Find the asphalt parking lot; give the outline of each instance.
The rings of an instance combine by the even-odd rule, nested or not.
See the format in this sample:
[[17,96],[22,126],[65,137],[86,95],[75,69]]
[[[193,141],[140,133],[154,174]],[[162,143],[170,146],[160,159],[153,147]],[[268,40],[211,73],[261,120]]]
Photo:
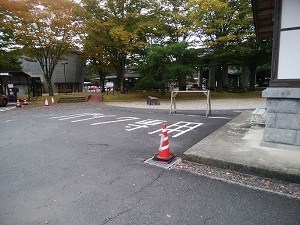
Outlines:
[[23,107],[0,112],[0,124],[1,138],[0,147],[2,159],[0,165],[0,224],[171,224],[260,224],[272,221],[276,224],[295,224],[299,219],[299,201],[274,194],[222,182],[176,170],[168,170],[145,164],[145,160],[158,151],[160,140],[159,136],[162,123],[166,123],[169,130],[170,151],[179,156],[186,150],[240,113],[234,110],[215,110],[212,118],[207,118],[204,111],[182,111],[175,115],[170,115],[168,110],[157,110],[126,108],[99,104],[60,104],[48,107]]

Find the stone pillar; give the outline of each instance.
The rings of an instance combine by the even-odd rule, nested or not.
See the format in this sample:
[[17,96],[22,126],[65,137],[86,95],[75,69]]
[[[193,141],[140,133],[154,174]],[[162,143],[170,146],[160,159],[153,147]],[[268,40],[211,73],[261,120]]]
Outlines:
[[249,88],[250,72],[247,66],[243,66],[242,68],[241,79],[241,85],[243,89],[243,90],[247,91]]
[[266,123],[262,145],[270,147],[277,147],[287,149],[293,149],[300,150],[300,88],[268,88],[263,91],[262,97],[267,98],[266,113]]

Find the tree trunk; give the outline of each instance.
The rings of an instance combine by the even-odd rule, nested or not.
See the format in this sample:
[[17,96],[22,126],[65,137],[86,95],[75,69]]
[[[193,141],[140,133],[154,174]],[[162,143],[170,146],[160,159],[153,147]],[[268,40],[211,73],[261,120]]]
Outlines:
[[242,88],[244,91],[248,91],[250,86],[250,71],[248,66],[243,66],[242,69],[241,80]]
[[124,93],[124,83],[125,67],[125,63],[126,55],[122,54],[123,55],[119,56],[118,63],[119,64],[118,67],[117,75],[118,79],[118,85],[120,89],[120,92],[123,93]]
[[250,83],[249,87],[250,85],[249,89],[250,91],[254,91],[255,90],[256,78],[256,70],[257,66],[255,65],[251,65],[250,67],[249,65],[250,77]]
[[105,93],[105,87],[104,89],[105,83],[105,79],[106,75],[102,73],[104,72],[100,71],[98,72],[99,76],[100,86],[102,87],[101,92],[104,93]]
[[199,90],[200,90],[204,89],[202,88],[203,76],[203,67],[201,66],[199,71],[198,74],[198,86]]
[[178,78],[180,78],[179,83],[179,90],[181,91],[185,91],[186,89],[186,77],[187,76],[183,75]]
[[162,82],[161,86],[160,90],[161,88],[161,95],[165,95],[166,91],[165,93],[165,82]]
[[48,89],[49,95],[49,96],[53,96],[54,94],[53,93],[53,89],[51,79],[49,76],[50,75],[44,74],[44,77],[46,81]]
[[228,90],[228,85],[229,87],[228,80],[228,65],[227,63],[223,63],[222,68],[222,84],[223,90]]
[[216,86],[215,83],[216,79],[215,81],[216,75],[216,66],[213,64],[212,60],[209,64],[209,71],[208,86],[207,88],[212,91],[215,91]]
[[221,92],[223,90],[222,87],[223,84],[222,79],[222,73],[221,66],[217,66],[217,71],[216,75],[217,85],[216,91],[219,92]]

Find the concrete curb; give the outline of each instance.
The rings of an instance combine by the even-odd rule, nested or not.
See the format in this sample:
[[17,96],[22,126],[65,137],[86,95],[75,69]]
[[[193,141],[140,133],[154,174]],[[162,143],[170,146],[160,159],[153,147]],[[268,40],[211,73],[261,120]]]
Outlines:
[[208,158],[201,157],[194,155],[184,155],[184,160],[186,161],[190,161],[194,163],[202,164],[219,168],[224,169],[226,169],[238,172],[264,177],[293,183],[300,184],[300,175],[294,174],[290,174],[278,171],[274,171],[262,168],[244,165],[231,162],[229,162]]
[[289,182],[298,183],[300,184],[300,151],[296,150],[265,147],[261,145],[264,127],[255,125],[256,126],[251,126],[250,122],[251,114],[251,110],[246,110],[238,116],[210,135],[189,149],[184,154],[184,160],[231,170],[239,172],[251,174]]

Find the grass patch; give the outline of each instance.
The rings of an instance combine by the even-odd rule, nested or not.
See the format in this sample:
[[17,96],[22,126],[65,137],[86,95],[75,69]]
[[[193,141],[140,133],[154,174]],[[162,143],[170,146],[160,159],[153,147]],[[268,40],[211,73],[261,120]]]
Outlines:
[[[60,94],[52,96],[48,96],[32,97],[31,99],[31,103],[44,104],[46,98],[50,104],[52,97],[53,97],[56,104],[61,97],[80,97],[90,95],[97,95],[102,96],[103,102],[123,102],[142,101],[146,101],[147,97],[150,96],[156,97],[162,100],[170,101],[171,96],[171,92],[167,92],[164,96],[157,92],[129,92],[127,93],[113,92],[112,91],[108,93],[94,92],[82,92],[66,94]],[[250,91],[248,92],[235,93],[229,92],[211,92],[212,99],[232,99],[255,98],[261,98],[262,91]],[[178,93],[175,99],[182,100],[189,100],[206,99],[206,96],[202,93],[194,93],[188,92],[186,93]],[[18,96],[19,99],[22,99],[21,96]]]
[[[106,94],[103,95],[103,101],[106,102],[120,102],[141,101],[145,101],[147,98],[147,96],[151,96],[159,98],[161,100],[170,100],[171,96],[169,92],[164,95],[162,95],[159,93],[154,92],[138,93],[137,92],[133,93],[126,93],[120,94],[122,93],[116,92],[113,94],[111,91],[108,95]],[[261,98],[261,91],[251,91],[247,92],[240,93],[222,92],[211,92],[211,98],[214,99],[232,99],[253,98]],[[206,99],[206,96],[202,93],[194,93],[188,92],[186,93],[178,93],[176,97],[176,99],[181,100],[189,100],[202,99]]]

